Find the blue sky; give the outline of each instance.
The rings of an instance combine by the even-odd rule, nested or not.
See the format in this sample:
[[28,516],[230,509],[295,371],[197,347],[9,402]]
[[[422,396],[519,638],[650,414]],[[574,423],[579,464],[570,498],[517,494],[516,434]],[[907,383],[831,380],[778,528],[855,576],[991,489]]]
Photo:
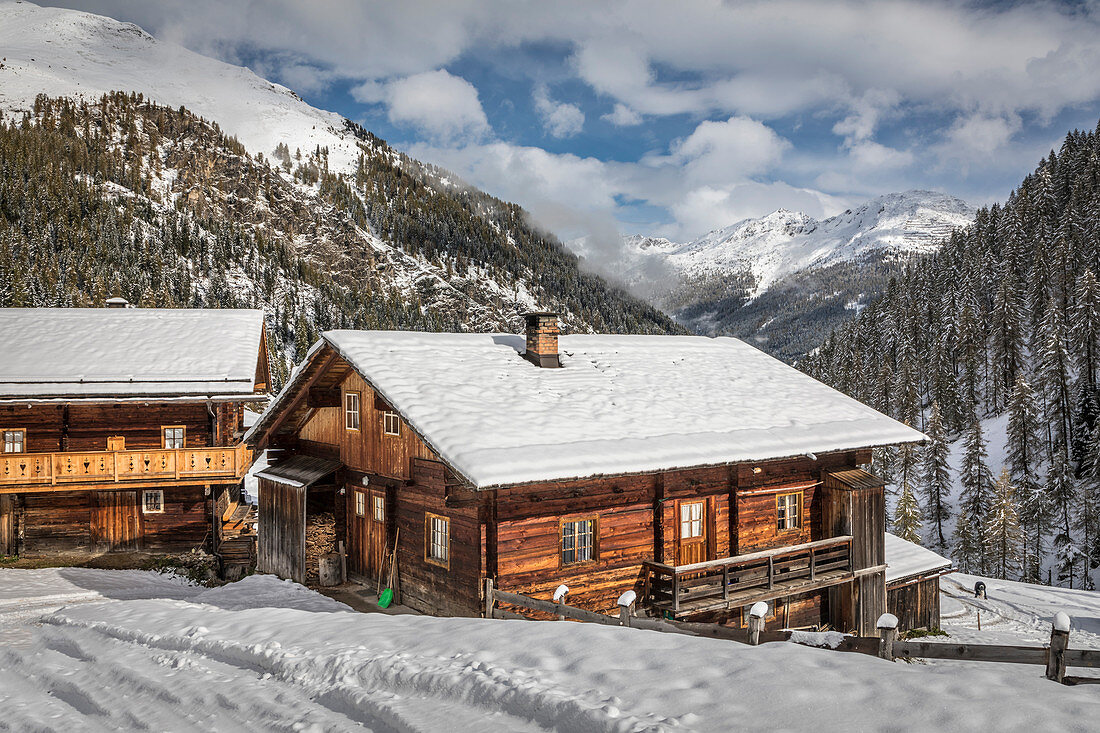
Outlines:
[[350,0],[190,0],[89,0],[56,3],[135,22],[155,35],[249,68],[296,91],[313,105],[341,112],[415,157],[448,167],[471,183],[528,208],[539,221],[562,236],[644,233],[687,239],[744,218],[786,207],[825,217],[881,193],[914,188],[936,189],[982,204],[1002,199],[1072,127],[1093,128],[1100,117],[1100,3],[967,3],[780,0],[761,2],[637,0],[550,3],[521,0],[366,2]]

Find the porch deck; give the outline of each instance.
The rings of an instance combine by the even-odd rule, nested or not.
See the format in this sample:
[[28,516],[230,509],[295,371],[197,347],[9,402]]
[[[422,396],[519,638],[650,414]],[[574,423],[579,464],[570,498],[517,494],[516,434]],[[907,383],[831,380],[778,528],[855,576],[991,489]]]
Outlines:
[[817,590],[850,582],[860,575],[853,570],[851,549],[853,536],[846,535],[808,543],[687,565],[675,566],[649,561],[645,562],[644,600],[653,608],[679,618],[710,611],[733,609],[754,603]]
[[71,490],[88,486],[99,488],[117,488],[211,482],[236,482],[242,478],[251,464],[251,451],[245,444],[224,447],[109,451],[79,451],[44,453],[16,453],[0,456],[0,493],[28,493]]

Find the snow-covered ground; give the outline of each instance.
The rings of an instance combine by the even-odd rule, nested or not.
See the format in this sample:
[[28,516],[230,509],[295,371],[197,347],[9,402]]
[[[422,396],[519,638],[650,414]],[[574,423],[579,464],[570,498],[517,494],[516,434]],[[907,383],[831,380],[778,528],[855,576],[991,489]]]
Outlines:
[[[730,642],[595,625],[358,614],[292,583],[257,575],[218,590],[193,587],[173,577],[137,571],[51,570],[0,570],[0,730],[347,730],[410,731],[517,730],[606,731],[655,730],[1092,730],[1100,708],[1094,687],[1061,687],[1043,679],[1041,668],[977,663],[893,664],[871,657],[780,643],[753,648]],[[1043,596],[1045,590],[990,583],[990,603],[1007,612],[1041,616],[1075,598],[1073,645],[1100,619],[1100,602],[1079,594]],[[970,629],[961,595],[952,631]],[[998,634],[1026,633],[1028,621],[1016,619]]]

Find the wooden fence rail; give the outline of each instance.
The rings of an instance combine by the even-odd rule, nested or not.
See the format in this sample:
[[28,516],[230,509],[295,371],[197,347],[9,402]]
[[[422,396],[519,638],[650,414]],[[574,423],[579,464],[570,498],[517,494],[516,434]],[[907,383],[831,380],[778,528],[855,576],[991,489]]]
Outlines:
[[[1047,647],[947,643],[897,639],[897,618],[886,613],[878,621],[879,638],[847,636],[836,646],[826,647],[834,651],[852,652],[881,657],[890,661],[915,658],[1046,665],[1048,679],[1066,684],[1100,684],[1100,677],[1069,677],[1065,675],[1066,667],[1100,667],[1100,650],[1068,650],[1069,620],[1062,612],[1055,616],[1052,628],[1051,644]],[[550,614],[561,620],[570,619],[577,621],[728,640],[753,645],[770,642],[787,641],[813,646],[814,637],[801,635],[791,631],[767,631],[763,629],[763,620],[767,613],[766,603],[756,603],[750,612],[748,629],[738,629],[711,623],[694,623],[653,618],[642,618],[634,615],[634,594],[630,591],[619,599],[620,614],[616,617],[582,609],[565,603],[568,587],[560,586],[552,602],[495,589],[493,579],[486,579],[484,588],[485,618],[529,620],[521,614],[496,607],[498,603]]]

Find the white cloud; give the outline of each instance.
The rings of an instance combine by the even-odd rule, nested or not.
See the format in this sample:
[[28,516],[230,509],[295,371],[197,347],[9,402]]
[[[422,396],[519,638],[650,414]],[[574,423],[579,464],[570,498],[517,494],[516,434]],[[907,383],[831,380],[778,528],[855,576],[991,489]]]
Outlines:
[[666,158],[651,158],[649,162],[684,166],[688,179],[697,184],[717,184],[748,179],[766,171],[778,162],[791,144],[764,124],[746,117],[732,117],[725,121],[702,121],[688,137],[674,144],[670,155]]
[[643,122],[643,117],[638,113],[626,105],[620,103],[616,103],[611,113],[603,114],[600,118],[614,125],[622,127],[637,126]]
[[816,218],[831,216],[844,210],[848,205],[847,201],[808,189],[801,189],[782,183],[768,183],[747,182],[725,187],[700,187],[687,192],[670,208],[680,225],[679,234],[711,230],[729,225],[747,218],[758,217],[781,208],[804,212]]
[[479,99],[477,90],[470,82],[441,69],[394,80],[387,83],[367,82],[353,89],[352,94],[358,100],[365,103],[386,103],[389,120],[395,124],[413,126],[435,140],[448,141],[464,138],[478,139],[490,131],[489,124]]
[[569,137],[578,134],[583,128],[585,116],[579,107],[573,104],[555,101],[550,98],[547,87],[543,84],[537,84],[534,89],[533,96],[536,110],[547,132],[557,138]]

